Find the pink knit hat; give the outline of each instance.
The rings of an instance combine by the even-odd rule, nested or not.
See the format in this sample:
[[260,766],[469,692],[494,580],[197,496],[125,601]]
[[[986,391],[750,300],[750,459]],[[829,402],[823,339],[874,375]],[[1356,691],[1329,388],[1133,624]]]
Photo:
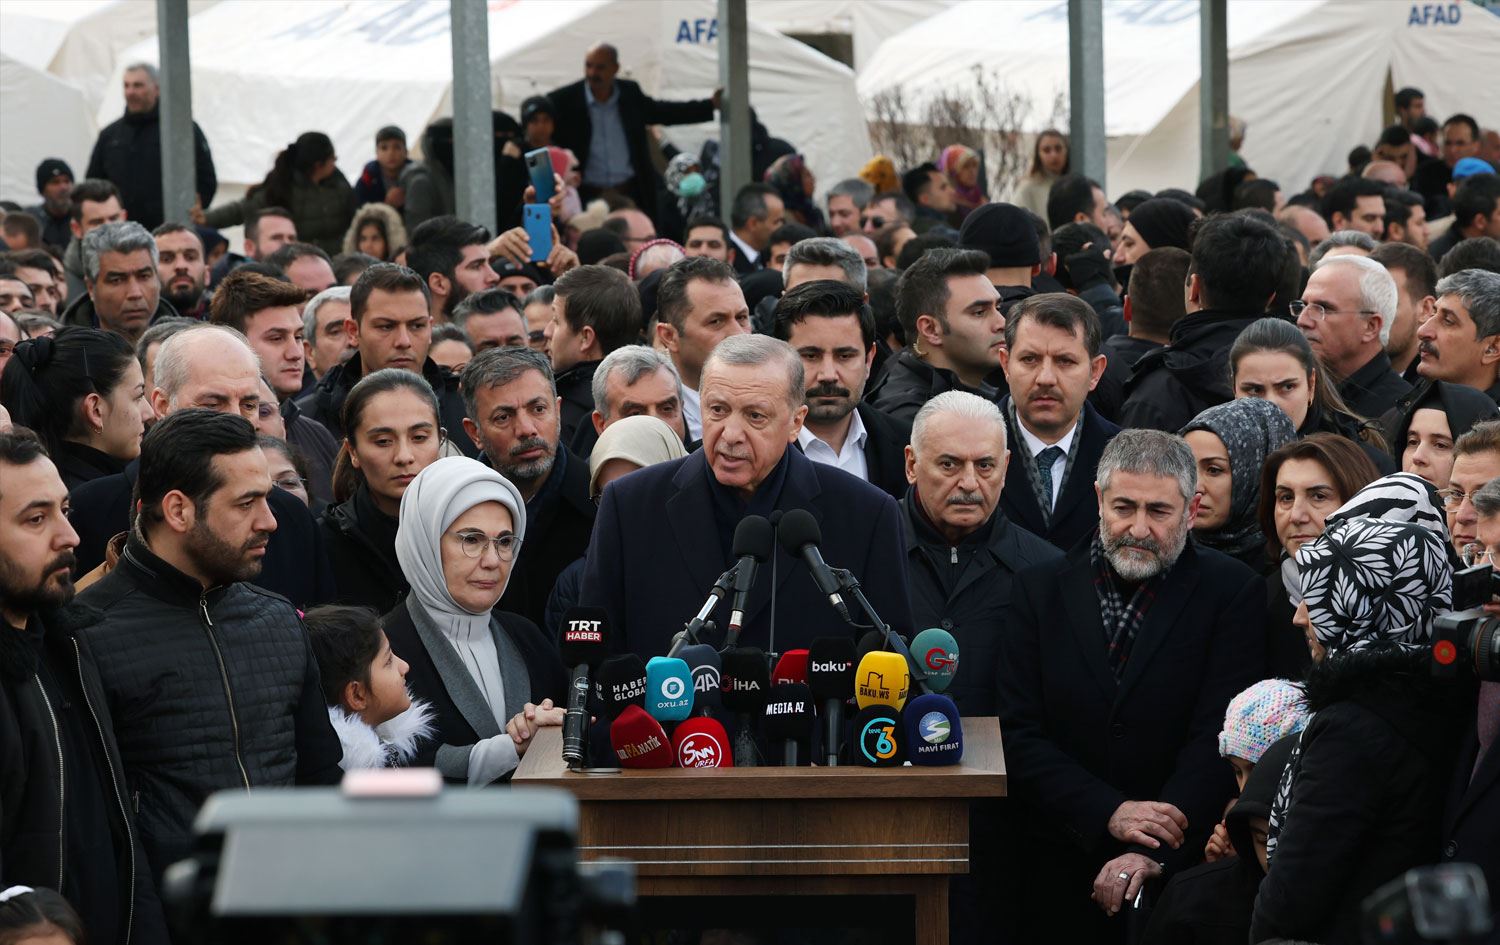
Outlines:
[[1302,686],[1284,679],[1267,679],[1254,684],[1233,698],[1227,708],[1224,727],[1219,736],[1219,751],[1222,757],[1233,756],[1256,764],[1269,746],[1284,736],[1299,732],[1305,727],[1309,715]]

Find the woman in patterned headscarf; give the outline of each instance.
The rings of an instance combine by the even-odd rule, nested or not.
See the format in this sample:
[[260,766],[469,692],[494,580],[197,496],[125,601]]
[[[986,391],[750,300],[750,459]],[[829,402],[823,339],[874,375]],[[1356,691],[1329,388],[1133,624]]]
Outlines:
[[989,202],[979,181],[981,167],[980,156],[972,149],[959,143],[944,147],[938,162],[939,170],[948,177],[953,187],[957,206],[954,216],[960,221],[971,211]]
[[1379,886],[1432,859],[1463,721],[1461,686],[1431,676],[1431,621],[1450,607],[1452,580],[1449,546],[1440,516],[1435,521],[1406,481],[1387,476],[1363,490],[1317,540],[1303,545],[1297,554],[1303,599],[1297,613],[1316,663],[1306,678],[1307,703],[1313,714],[1287,764],[1270,813],[1269,872],[1261,885],[1252,920],[1251,942],[1283,937],[1333,943],[1360,941],[1360,903]]
[[763,182],[775,188],[782,200],[790,222],[794,220],[819,232],[824,231],[824,217],[812,198],[815,188],[815,178],[800,154],[788,154],[777,159],[767,170]]

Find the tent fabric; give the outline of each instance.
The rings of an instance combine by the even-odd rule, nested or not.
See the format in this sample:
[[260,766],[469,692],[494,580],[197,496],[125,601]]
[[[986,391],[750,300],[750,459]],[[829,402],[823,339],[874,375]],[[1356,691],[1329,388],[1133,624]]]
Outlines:
[[28,205],[40,201],[36,191],[35,170],[41,160],[48,157],[62,157],[80,176],[86,166],[96,132],[81,91],[60,79],[0,52],[0,156],[0,197]]
[[[429,120],[451,112],[451,59],[448,4],[442,0],[365,0],[226,0],[191,18],[194,114],[211,145],[221,182],[247,185],[263,178],[275,154],[304,130],[322,130],[333,139],[341,167],[350,175],[374,155],[374,130],[385,124],[399,124],[413,143]],[[586,48],[605,39],[620,49],[623,77],[639,81],[649,94],[676,99],[707,97],[719,85],[716,10],[714,0],[490,0],[489,43],[495,104],[514,115],[525,97],[581,79]],[[751,101],[771,133],[803,148],[822,187],[854,173],[871,154],[852,71],[795,40],[752,22],[749,37]],[[717,124],[665,128],[668,138],[683,149],[696,149],[705,137],[717,135]],[[97,113],[102,125],[122,112],[122,97],[116,82]],[[157,60],[153,39],[128,48],[117,61]]]
[[852,37],[855,72],[859,74],[882,42],[921,21],[954,6],[960,0],[749,0],[748,15],[752,21],[786,34],[843,34]]

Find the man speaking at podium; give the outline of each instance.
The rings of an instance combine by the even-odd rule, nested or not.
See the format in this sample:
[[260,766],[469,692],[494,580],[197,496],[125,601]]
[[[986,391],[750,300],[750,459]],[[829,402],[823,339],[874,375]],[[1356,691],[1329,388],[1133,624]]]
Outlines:
[[[585,565],[581,604],[604,607],[612,620],[611,647],[647,657],[666,653],[674,636],[701,607],[715,581],[733,564],[732,543],[736,527],[747,514],[773,518],[776,511],[807,509],[821,525],[821,554],[831,567],[848,568],[861,583],[871,603],[896,632],[911,633],[912,621],[903,562],[904,541],[898,506],[886,493],[843,471],[813,462],[792,448],[805,417],[803,368],[797,353],[788,343],[762,335],[739,335],[720,342],[705,363],[700,384],[703,447],[683,459],[642,469],[611,484],[604,492]],[[850,633],[812,579],[803,560],[776,547],[773,560],[761,564],[746,608],[741,645],[777,651],[806,647],[818,636]],[[728,601],[720,604],[717,614],[720,630],[727,626]],[[865,617],[849,602],[856,620]]]

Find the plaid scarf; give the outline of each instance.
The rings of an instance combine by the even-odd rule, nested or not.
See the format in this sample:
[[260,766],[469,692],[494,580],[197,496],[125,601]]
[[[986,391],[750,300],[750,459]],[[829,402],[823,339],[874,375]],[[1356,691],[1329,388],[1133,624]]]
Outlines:
[[1096,533],[1090,549],[1090,557],[1094,572],[1094,585],[1098,597],[1107,649],[1106,660],[1117,682],[1121,679],[1138,631],[1156,597],[1162,578],[1160,574],[1138,585],[1128,602],[1123,596],[1116,582],[1115,574],[1106,557],[1100,535]]

